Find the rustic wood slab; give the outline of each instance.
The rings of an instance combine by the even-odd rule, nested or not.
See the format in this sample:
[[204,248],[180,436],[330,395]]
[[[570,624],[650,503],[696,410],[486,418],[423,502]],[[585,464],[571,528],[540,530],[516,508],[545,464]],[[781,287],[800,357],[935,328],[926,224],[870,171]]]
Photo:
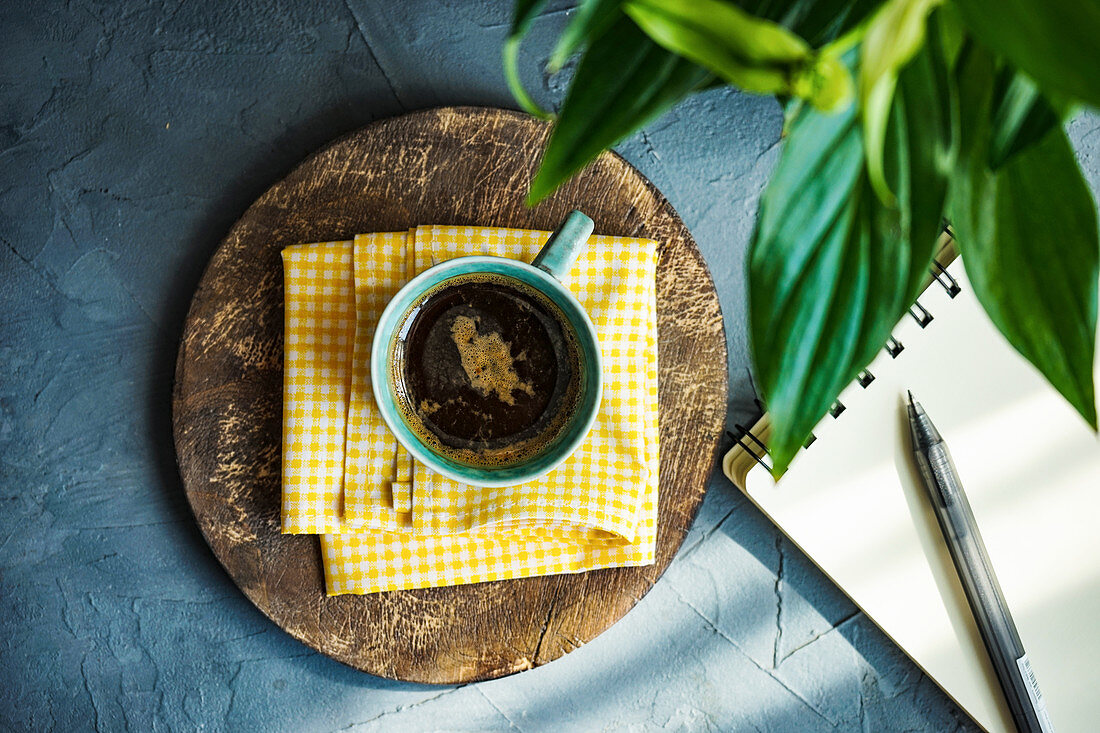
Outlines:
[[[305,644],[355,668],[382,676],[419,682],[452,683],[493,678],[546,663],[589,641],[625,614],[662,574],[680,545],[702,499],[723,423],[727,399],[726,351],[720,310],[712,279],[687,229],[664,197],[640,173],[619,157],[608,153],[545,202],[530,210],[522,203],[549,127],[518,112],[480,108],[441,108],[379,121],[339,140],[314,155],[257,200],[228,233],[207,268],[191,304],[178,356],[174,394],[174,436],[182,482],[201,530],[220,562],[248,598],[280,627]],[[361,596],[325,596],[318,537],[280,535],[280,465],[283,305],[281,248],[295,243],[351,239],[355,233],[402,230],[421,224],[491,225],[550,230],[574,207],[594,218],[597,233],[647,237],[660,241],[658,272],[660,491],[657,562],[654,566]]]

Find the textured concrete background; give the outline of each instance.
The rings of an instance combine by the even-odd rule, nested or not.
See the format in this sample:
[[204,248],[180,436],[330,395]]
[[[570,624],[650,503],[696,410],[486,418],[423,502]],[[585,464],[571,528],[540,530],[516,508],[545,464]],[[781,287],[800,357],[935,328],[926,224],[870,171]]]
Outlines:
[[[66,3],[4,2],[0,9],[0,542],[0,728],[22,730],[377,730],[651,730],[950,730],[973,725],[722,478],[715,478],[694,528],[669,572],[626,618],[588,645],[545,667],[501,680],[455,687],[417,686],[366,676],[310,651],[272,625],[238,592],[203,543],[183,499],[170,440],[169,396],[177,341],[189,299],[213,247],[250,202],[313,149],[367,122],[413,109],[446,104],[511,105],[497,59],[509,18],[509,3],[448,0],[392,2],[262,0],[222,2],[72,0]],[[719,284],[731,349],[731,421],[749,417],[742,259],[759,193],[776,160],[780,115],[775,102],[720,90],[692,99],[618,148],[666,193],[693,231]],[[537,21],[522,60],[529,86],[547,106],[560,103],[564,81],[540,75],[552,39],[568,18],[568,3],[558,2]],[[1100,123],[1088,117],[1070,127],[1095,188]]]

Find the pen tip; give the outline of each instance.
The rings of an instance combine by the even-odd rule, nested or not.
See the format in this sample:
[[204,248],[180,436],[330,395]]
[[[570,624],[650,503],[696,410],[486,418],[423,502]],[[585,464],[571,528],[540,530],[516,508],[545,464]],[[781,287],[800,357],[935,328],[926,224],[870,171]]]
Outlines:
[[908,397],[908,401],[910,405],[913,405],[914,401],[914,399],[911,391],[907,390]]

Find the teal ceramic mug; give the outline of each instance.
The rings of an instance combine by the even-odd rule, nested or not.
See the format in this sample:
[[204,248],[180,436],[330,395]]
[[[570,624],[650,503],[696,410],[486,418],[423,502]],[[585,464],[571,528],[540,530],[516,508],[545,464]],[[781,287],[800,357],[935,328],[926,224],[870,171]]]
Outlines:
[[[589,431],[599,410],[602,392],[602,362],[596,331],[584,308],[561,282],[593,231],[592,219],[574,210],[547,241],[531,264],[497,256],[471,256],[452,259],[434,266],[409,281],[388,304],[380,317],[372,345],[370,371],[376,404],[388,428],[413,457],[434,472],[468,484],[493,487],[523,483],[550,472],[576,450]],[[561,341],[569,344],[568,369],[556,362],[553,371],[567,373],[568,383],[557,377],[561,394],[558,413],[547,418],[550,427],[536,440],[526,442],[524,450],[508,452],[514,459],[489,462],[476,460],[475,448],[452,449],[439,442],[440,436],[425,430],[425,419],[416,406],[427,402],[411,400],[405,375],[414,374],[419,367],[410,367],[413,352],[408,346],[419,321],[440,293],[455,292],[456,284],[477,288],[481,281],[527,293],[541,311],[552,312],[552,327],[560,331]],[[484,361],[483,352],[511,359],[527,357],[513,353],[499,335],[483,335],[469,322],[460,342],[458,320],[451,320],[450,331],[440,328],[444,336],[455,334],[454,344],[444,343],[443,348],[451,350],[450,359],[456,366],[454,379],[477,383],[483,397],[513,402],[533,392],[529,384],[518,381],[513,367]],[[499,414],[488,415],[471,408],[466,416],[468,425],[482,415],[495,420]],[[477,353],[463,351],[467,335],[483,349]],[[479,377],[481,365],[496,384]],[[508,409],[502,402],[499,413],[505,416]],[[530,310],[523,302],[515,312]],[[498,387],[502,378],[507,387]],[[514,320],[506,314],[503,321]],[[475,446],[475,440],[463,445]]]

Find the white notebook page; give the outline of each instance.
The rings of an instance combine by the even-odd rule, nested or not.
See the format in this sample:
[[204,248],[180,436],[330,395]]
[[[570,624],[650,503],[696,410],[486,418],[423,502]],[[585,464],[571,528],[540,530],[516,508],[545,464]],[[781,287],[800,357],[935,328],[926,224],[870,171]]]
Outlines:
[[1100,721],[1100,441],[1077,414],[1001,336],[978,305],[958,259],[948,268],[963,290],[954,300],[934,282],[919,299],[935,319],[923,330],[907,315],[893,333],[905,348],[895,359],[883,351],[869,369],[876,379],[865,389],[853,384],[839,397],[847,409],[837,418],[827,416],[815,430],[817,441],[800,453],[779,485],[759,466],[748,473],[745,490],[749,497],[936,681],[981,724],[992,731],[1015,730],[945,544],[912,461],[904,398],[909,388],[946,439],[1057,731],[1091,731]]

